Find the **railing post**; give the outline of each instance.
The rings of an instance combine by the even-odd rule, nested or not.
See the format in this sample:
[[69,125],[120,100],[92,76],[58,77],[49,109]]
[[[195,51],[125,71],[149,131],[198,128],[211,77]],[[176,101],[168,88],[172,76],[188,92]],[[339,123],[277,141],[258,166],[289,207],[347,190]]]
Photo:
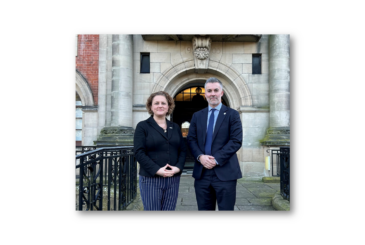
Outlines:
[[280,150],[280,190],[282,197],[290,201],[290,147],[281,147]]
[[84,165],[83,167],[84,161],[84,157],[81,157],[80,160],[80,169],[79,173],[80,171],[79,187],[79,209],[77,210],[82,210],[83,198],[83,171]]

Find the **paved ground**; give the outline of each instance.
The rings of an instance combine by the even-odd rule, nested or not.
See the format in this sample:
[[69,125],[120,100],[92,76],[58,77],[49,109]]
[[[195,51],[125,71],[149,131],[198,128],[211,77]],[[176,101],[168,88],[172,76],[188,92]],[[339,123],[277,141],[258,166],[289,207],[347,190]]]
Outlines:
[[[275,211],[271,203],[272,198],[276,192],[280,190],[280,183],[265,183],[258,181],[255,182],[242,179],[239,179],[237,183],[237,191],[236,200],[235,211],[261,211],[268,210]],[[177,204],[176,211],[198,211],[196,200],[194,186],[194,180],[191,176],[185,175],[181,177],[178,200]]]

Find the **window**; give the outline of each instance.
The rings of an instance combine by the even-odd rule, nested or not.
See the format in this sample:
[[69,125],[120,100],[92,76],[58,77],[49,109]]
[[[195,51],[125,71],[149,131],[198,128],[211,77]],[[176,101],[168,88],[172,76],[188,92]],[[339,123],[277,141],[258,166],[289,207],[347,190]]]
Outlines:
[[141,66],[140,73],[150,73],[150,54],[148,53],[141,53],[141,61],[140,68]]
[[261,74],[261,54],[252,54],[252,74]]
[[78,94],[76,92],[76,146],[81,146],[82,144],[82,103],[80,98]]

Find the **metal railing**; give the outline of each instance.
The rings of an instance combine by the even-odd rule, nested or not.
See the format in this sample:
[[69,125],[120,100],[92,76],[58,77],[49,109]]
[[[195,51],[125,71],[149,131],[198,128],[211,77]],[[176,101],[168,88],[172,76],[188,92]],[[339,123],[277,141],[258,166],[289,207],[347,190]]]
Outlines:
[[289,202],[290,200],[290,147],[280,147],[280,191],[283,198],[288,200]]
[[81,149],[87,151],[76,156],[76,210],[125,210],[128,205],[137,197],[137,165],[133,150],[133,147],[120,146],[118,147],[105,147],[93,150],[89,147],[88,149]]

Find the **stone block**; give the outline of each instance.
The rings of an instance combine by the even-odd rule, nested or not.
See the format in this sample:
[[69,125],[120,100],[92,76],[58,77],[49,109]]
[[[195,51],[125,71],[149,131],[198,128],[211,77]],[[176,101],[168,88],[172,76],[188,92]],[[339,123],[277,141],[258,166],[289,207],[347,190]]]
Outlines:
[[265,177],[264,176],[264,171],[265,163],[263,162],[245,162],[243,165],[244,172],[244,176]]
[[262,71],[261,69],[262,74],[269,74],[269,62],[267,61],[262,61]]
[[269,83],[269,74],[250,74],[248,75],[249,79],[249,83]]
[[176,53],[171,53],[171,64],[174,66],[183,62],[182,56],[181,56],[180,52]]
[[147,83],[142,82],[134,84],[134,87],[135,95],[141,94],[144,95],[150,95],[152,90],[153,84],[154,83]]
[[246,112],[242,113],[241,114],[241,118],[242,126],[243,128],[252,127],[254,126],[253,122],[254,118],[254,113],[248,113],[250,112],[244,113]]
[[261,94],[269,94],[269,84],[267,83],[256,83],[252,84],[252,89],[253,87],[252,93],[256,95]]
[[160,63],[150,63],[150,71],[151,73],[154,72],[160,73],[161,72],[161,68]]
[[166,53],[164,52],[171,53],[180,53],[180,42],[172,41],[157,41],[157,52],[161,52]]
[[170,53],[150,53],[150,60],[151,64],[152,62],[169,63],[171,62],[171,58]]
[[242,66],[242,73],[248,74],[252,74],[252,64],[241,64]]
[[252,161],[255,162],[260,162],[265,161],[263,150],[263,148],[261,147],[259,148],[253,148],[252,151]]
[[261,94],[257,96],[258,100],[257,106],[260,107],[268,107],[270,106],[269,99],[269,93],[267,94]]
[[213,42],[211,45],[210,53],[209,58],[211,60],[213,60],[219,62],[221,58],[223,53],[222,50],[223,49],[222,42]]
[[243,148],[242,152],[242,156],[241,160],[244,162],[250,162],[254,161],[252,159],[252,149],[248,148]]
[[245,42],[244,41],[243,46],[244,53],[258,53],[257,50],[257,43],[255,42]]
[[244,51],[244,47],[242,42],[223,42],[223,53],[243,53]]
[[252,63],[252,54],[233,54],[232,59],[232,63]]
[[233,62],[233,57],[232,53],[223,53],[221,58],[219,62],[220,63],[225,65],[226,66],[230,66]]
[[164,73],[168,70],[172,68],[172,67],[171,63],[160,63],[160,72],[163,73]]
[[236,63],[238,64],[231,64],[230,68],[234,70],[236,73],[241,74],[243,73],[242,64]]
[[143,47],[141,51],[139,52],[148,52],[150,53],[154,52],[158,52],[157,45],[157,41],[144,41],[143,39]]
[[213,60],[210,60],[209,63],[209,68],[213,69],[217,69],[217,68],[219,64],[220,63]]

